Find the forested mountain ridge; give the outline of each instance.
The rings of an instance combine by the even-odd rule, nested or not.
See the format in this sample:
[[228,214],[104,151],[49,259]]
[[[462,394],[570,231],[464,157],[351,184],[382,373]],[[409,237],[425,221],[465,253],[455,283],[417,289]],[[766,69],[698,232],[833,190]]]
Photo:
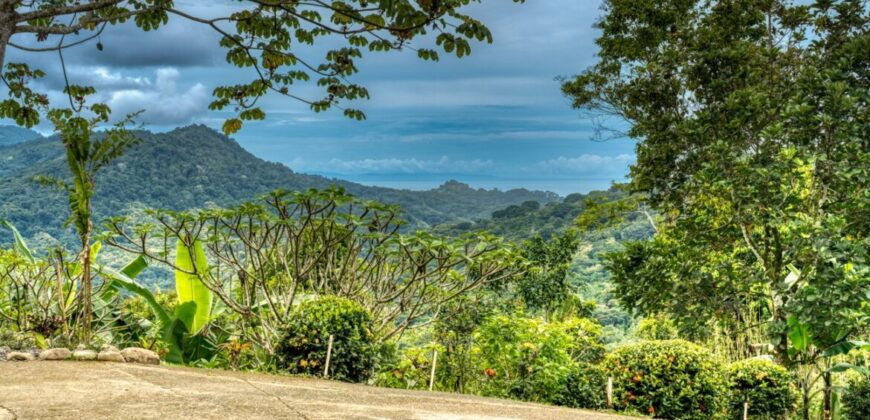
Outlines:
[[0,147],[11,145],[42,137],[39,133],[31,130],[15,126],[6,126],[0,125]]
[[[133,207],[156,207],[172,209],[188,209],[212,205],[225,206],[253,199],[274,189],[299,190],[322,188],[335,184],[360,197],[402,206],[405,218],[414,226],[423,227],[452,221],[486,217],[497,209],[531,200],[547,203],[558,199],[557,194],[523,189],[507,191],[475,189],[453,180],[436,189],[425,191],[413,191],[365,186],[351,182],[294,172],[282,164],[264,161],[244,150],[237,142],[203,126],[188,126],[165,133],[137,132],[142,141],[99,174],[95,198],[95,210],[99,218],[123,213]],[[62,193],[39,185],[32,179],[40,174],[63,177],[67,174],[62,145],[56,137],[32,140],[0,148],[0,219],[8,219],[28,237],[40,232],[63,236],[71,232],[60,227],[69,213]]]

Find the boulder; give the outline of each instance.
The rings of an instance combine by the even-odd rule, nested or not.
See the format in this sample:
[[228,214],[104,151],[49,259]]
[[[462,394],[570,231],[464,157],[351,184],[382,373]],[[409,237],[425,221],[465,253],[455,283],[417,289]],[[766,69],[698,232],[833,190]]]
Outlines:
[[27,352],[21,352],[13,351],[6,354],[6,360],[11,361],[32,361],[36,359],[31,353]]
[[97,356],[97,360],[101,361],[110,362],[117,362],[121,363],[125,362],[125,359],[119,351],[104,350],[99,352]]
[[39,357],[40,360],[49,361],[53,361],[64,360],[68,359],[72,356],[72,352],[65,348],[53,348],[42,351]]
[[108,344],[103,344],[100,349],[100,352],[119,352],[118,348],[112,345]]
[[73,359],[81,361],[92,361],[97,359],[97,352],[92,350],[77,348],[72,354]]
[[159,356],[155,352],[142,348],[132,347],[123,349],[121,353],[126,362],[130,363],[151,364],[159,364],[160,362]]

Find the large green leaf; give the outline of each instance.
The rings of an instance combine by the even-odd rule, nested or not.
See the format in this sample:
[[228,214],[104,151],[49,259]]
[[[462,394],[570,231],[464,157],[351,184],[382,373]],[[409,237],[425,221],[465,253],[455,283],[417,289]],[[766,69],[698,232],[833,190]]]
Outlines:
[[192,302],[196,303],[196,312],[191,325],[188,326],[191,334],[197,333],[203,326],[209,322],[213,298],[213,293],[200,281],[200,276],[206,275],[208,271],[207,261],[201,241],[194,241],[193,246],[189,247],[180,239],[176,248],[176,266],[175,277],[177,294],[180,303]]
[[184,363],[184,351],[185,341],[190,332],[189,326],[193,323],[197,312],[197,306],[195,302],[190,301],[181,304],[175,308],[173,315],[170,318],[169,322],[163,324],[162,331],[162,340],[168,347],[168,352],[165,357],[166,362],[181,364]]
[[148,265],[143,255],[140,255],[135,259],[122,268],[121,273],[122,273],[131,279],[135,279]]
[[788,336],[792,344],[792,349],[796,352],[802,352],[809,347],[811,339],[808,327],[802,323],[794,316],[790,316],[788,319],[788,325],[789,329]]
[[[94,266],[106,279],[110,280],[109,289],[117,291],[120,287],[143,298],[157,317],[160,323],[164,327],[172,322],[172,318],[163,306],[158,303],[152,292],[129,277],[121,272],[118,272],[107,267],[96,265]],[[131,269],[127,271],[133,272]],[[124,268],[127,269],[129,265]]]
[[870,349],[870,342],[850,340],[846,340],[830,347],[824,351],[823,355],[826,357],[830,357],[839,355],[848,354],[851,350],[856,349]]
[[12,232],[14,240],[13,249],[20,254],[26,258],[30,263],[34,263],[35,261],[34,257],[21,234],[19,232],[10,222],[6,220],[2,220],[2,224],[4,225]]

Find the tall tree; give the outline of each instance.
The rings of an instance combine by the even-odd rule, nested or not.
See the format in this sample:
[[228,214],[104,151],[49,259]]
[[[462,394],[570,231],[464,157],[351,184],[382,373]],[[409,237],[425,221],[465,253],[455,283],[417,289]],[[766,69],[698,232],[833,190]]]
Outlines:
[[43,176],[39,178],[42,183],[57,187],[67,193],[70,213],[69,223],[73,225],[78,233],[81,245],[79,257],[79,280],[81,287],[78,295],[79,305],[79,339],[85,343],[89,343],[91,338],[93,277],[91,267],[94,253],[91,242],[94,229],[92,209],[92,200],[95,189],[96,176],[100,170],[114,159],[122,155],[125,149],[138,141],[125,127],[132,116],[118,123],[112,128],[95,133],[98,127],[109,122],[111,110],[103,103],[86,104],[86,98],[95,92],[93,88],[76,86],[69,86],[66,91],[73,97],[77,98],[73,108],[51,109],[47,114],[64,145],[67,163],[71,176],[69,181],[62,179]]
[[639,0],[608,0],[599,27],[600,62],[562,86],[577,108],[614,115],[631,123],[628,135],[638,140],[636,165],[631,168],[631,189],[644,194],[663,218],[654,242],[632,245],[610,261],[625,302],[647,311],[676,311],[680,320],[717,318],[727,313],[749,326],[750,321],[736,314],[754,312],[770,334],[780,359],[789,363],[802,363],[797,354],[789,351],[789,333],[795,325],[808,328],[818,346],[829,347],[861,332],[870,319],[867,302],[870,285],[870,194],[870,48],[870,11],[862,0],[821,0],[808,3],[779,0],[667,0],[653,3]]

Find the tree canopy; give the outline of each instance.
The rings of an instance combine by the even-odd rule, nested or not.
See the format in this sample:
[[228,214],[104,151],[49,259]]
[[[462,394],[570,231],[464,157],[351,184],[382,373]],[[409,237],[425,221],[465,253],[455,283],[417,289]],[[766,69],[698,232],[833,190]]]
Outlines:
[[689,0],[671,0],[653,3],[635,0],[607,0],[599,27],[600,62],[562,86],[577,108],[616,115],[631,123],[630,136],[638,140],[636,164],[631,169],[633,191],[643,193],[664,219],[658,236],[651,242],[633,244],[611,259],[611,268],[624,302],[645,312],[670,311],[687,323],[705,323],[709,319],[727,320],[737,330],[763,325],[784,360],[799,357],[788,350],[790,330],[806,328],[822,348],[838,343],[866,327],[870,314],[865,306],[870,279],[868,262],[870,161],[870,54],[869,12],[863,0],[798,2],[734,0],[713,2]]

